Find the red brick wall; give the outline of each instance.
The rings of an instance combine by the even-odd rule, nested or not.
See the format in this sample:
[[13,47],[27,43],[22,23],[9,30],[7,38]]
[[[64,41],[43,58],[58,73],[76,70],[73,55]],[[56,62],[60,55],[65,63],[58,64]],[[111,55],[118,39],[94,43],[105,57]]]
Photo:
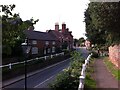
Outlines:
[[114,64],[120,69],[120,45],[113,45],[115,46],[110,46],[109,49],[109,57],[110,61]]

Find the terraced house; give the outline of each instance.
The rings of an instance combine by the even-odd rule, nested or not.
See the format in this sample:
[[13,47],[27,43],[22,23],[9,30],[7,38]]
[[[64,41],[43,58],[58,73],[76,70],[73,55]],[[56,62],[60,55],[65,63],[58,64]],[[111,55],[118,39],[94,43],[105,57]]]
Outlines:
[[59,25],[57,24],[55,24],[55,30],[48,30],[45,32],[35,31],[32,27],[25,31],[26,36],[27,40],[27,41],[31,47],[30,53],[31,55],[40,56],[51,54],[56,53],[62,52],[63,49],[71,50],[73,47],[73,40],[72,31],[71,33],[67,27],[66,29],[66,25],[64,22],[62,25],[62,29],[59,29]]

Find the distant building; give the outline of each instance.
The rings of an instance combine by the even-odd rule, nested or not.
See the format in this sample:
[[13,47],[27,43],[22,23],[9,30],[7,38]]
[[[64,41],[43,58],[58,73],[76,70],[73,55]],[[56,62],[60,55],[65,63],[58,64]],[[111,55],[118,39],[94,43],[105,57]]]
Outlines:
[[91,45],[90,41],[88,40],[86,40],[85,43],[86,49],[90,49]]
[[66,29],[66,24],[62,24],[62,29],[59,29],[59,25],[57,24],[55,24],[55,30],[47,30],[46,32],[34,31],[34,29],[35,28],[31,27],[27,30],[25,32],[28,44],[32,47],[30,51],[30,54],[34,55],[41,56],[45,55],[50,54],[61,52],[62,49],[66,49],[71,50],[73,47],[73,37],[71,33],[67,27]]

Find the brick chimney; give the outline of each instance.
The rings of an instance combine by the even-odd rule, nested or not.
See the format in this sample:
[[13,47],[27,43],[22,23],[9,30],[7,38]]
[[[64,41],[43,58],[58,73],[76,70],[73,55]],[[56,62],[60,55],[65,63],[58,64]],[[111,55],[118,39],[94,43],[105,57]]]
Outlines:
[[59,31],[59,24],[57,23],[55,23],[55,31]]
[[66,24],[64,23],[62,23],[62,33],[65,33],[66,29]]

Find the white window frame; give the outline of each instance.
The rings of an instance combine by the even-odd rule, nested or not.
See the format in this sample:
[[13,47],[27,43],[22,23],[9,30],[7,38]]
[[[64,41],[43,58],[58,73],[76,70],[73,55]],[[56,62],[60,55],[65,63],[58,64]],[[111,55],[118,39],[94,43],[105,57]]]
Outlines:
[[44,56],[46,53],[46,49],[44,49]]
[[33,45],[37,44],[37,40],[32,40],[32,44],[35,44]]
[[48,45],[49,45],[49,41],[46,41],[45,44]]
[[47,51],[47,53],[50,53],[50,48],[48,48]]
[[52,53],[55,53],[55,47],[52,47]]

